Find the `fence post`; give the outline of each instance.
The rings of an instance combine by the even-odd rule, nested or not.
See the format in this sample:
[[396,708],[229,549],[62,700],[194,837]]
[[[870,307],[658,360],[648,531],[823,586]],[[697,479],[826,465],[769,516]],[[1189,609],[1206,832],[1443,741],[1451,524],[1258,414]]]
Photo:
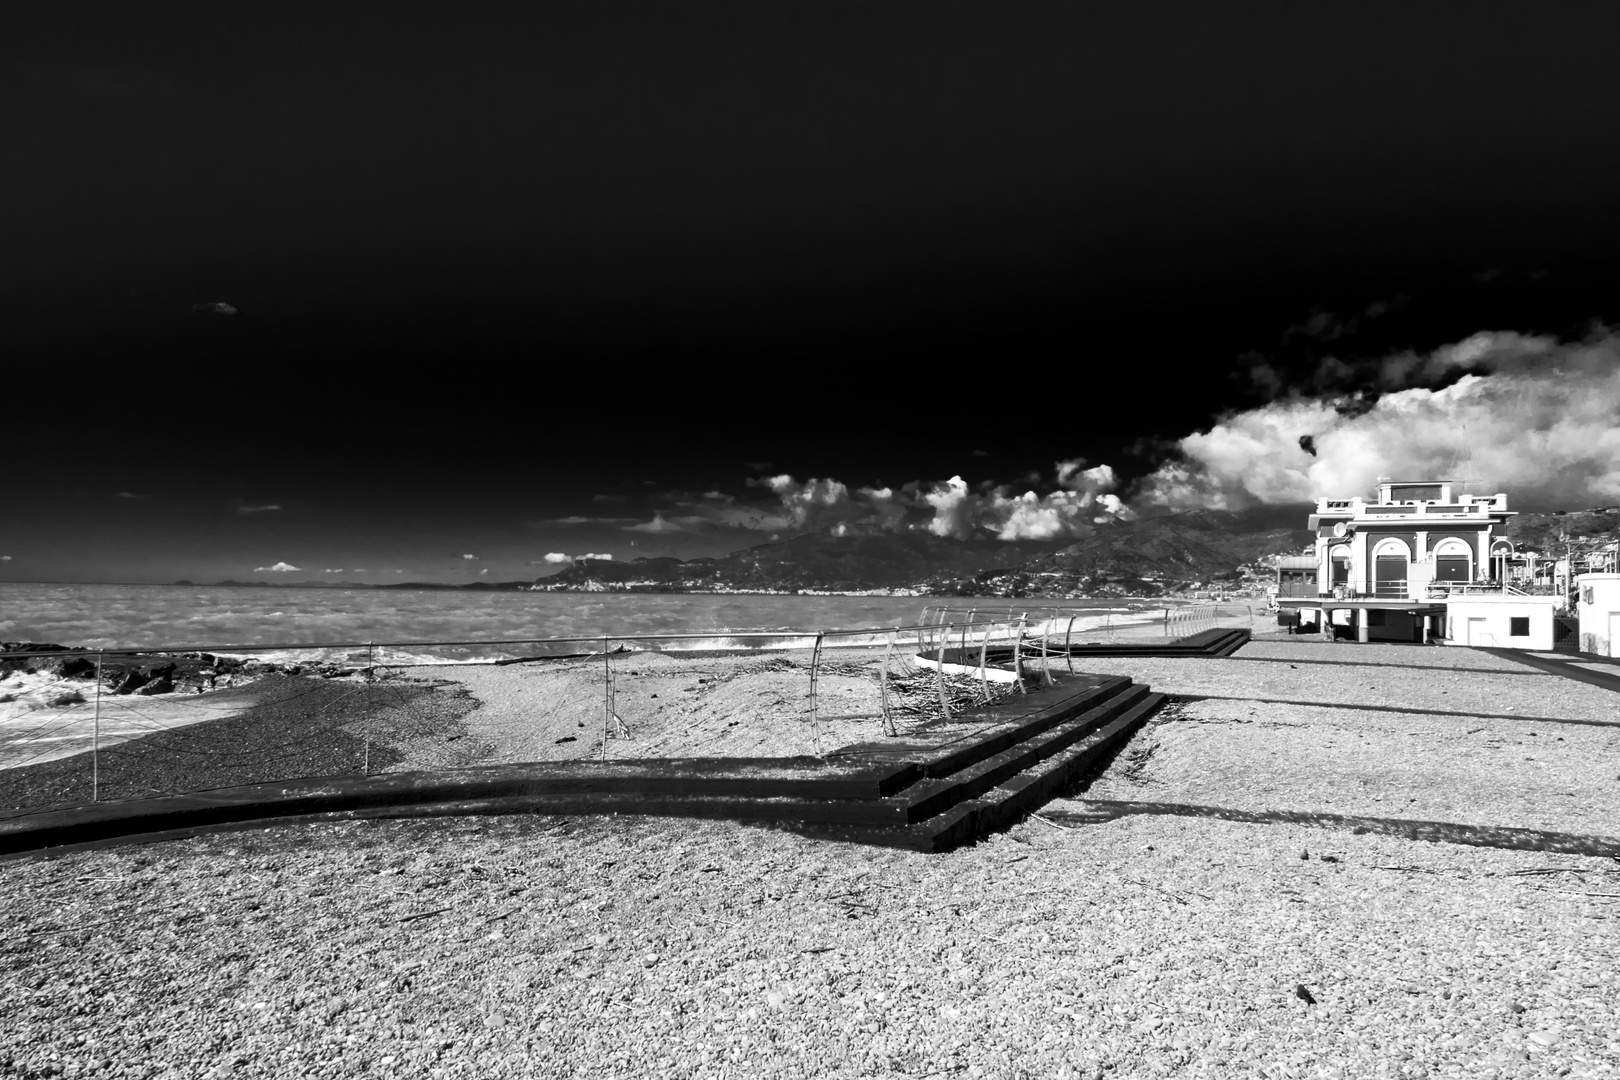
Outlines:
[[951,627],[946,625],[942,627],[936,656],[937,684],[944,719],[948,721],[950,717],[949,701],[946,688],[944,668],[946,648]]
[[895,634],[891,632],[888,636],[880,676],[881,708],[885,734],[894,738],[898,733],[891,714],[888,697],[888,688],[889,666],[895,642]]
[[97,660],[93,731],[92,774],[92,803],[99,801],[99,726],[104,653],[98,653]]
[[610,736],[612,716],[611,683],[611,661],[608,653],[609,639],[604,635],[603,642],[604,674],[604,725],[599,756],[599,760],[605,761],[607,742]]
[[823,646],[824,632],[817,632],[811,666],[810,710],[814,745],[816,756],[821,756],[819,730],[818,699],[818,675],[819,661]]
[[1043,681],[1047,686],[1055,685],[1055,680],[1050,671],[1048,645],[1047,639],[1050,626],[1050,620],[1042,620],[1041,650],[1043,674]]
[[1022,668],[1022,657],[1021,648],[1024,624],[1027,619],[1027,613],[1015,624],[1009,621],[1009,627],[1013,642],[1013,670],[1020,693],[1027,693],[1027,689],[1024,685],[1024,678]]
[[1067,658],[1068,672],[1073,673],[1073,665],[1072,652],[1070,643],[1072,635],[1072,626],[1078,614],[1071,614],[1066,630],[1065,641],[1065,650]]
[[984,630],[984,636],[982,640],[979,663],[979,672],[982,692],[986,703],[990,701],[991,695],[988,685],[987,670],[987,650],[992,628],[992,624],[986,623]]

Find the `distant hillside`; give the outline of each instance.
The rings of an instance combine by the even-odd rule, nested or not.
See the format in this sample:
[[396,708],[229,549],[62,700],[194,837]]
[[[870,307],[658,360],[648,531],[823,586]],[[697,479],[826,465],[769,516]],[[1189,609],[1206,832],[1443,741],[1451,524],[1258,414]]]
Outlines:
[[819,533],[748,548],[717,559],[682,561],[666,557],[630,561],[584,560],[535,584],[542,589],[676,590],[702,588],[729,590],[830,590],[903,589],[950,595],[1098,595],[1173,592],[1219,580],[1236,581],[1239,567],[1269,555],[1293,552],[1311,539],[1307,530],[1276,527],[1279,516],[1196,511],[1139,522],[1103,525],[1080,541],[1002,541],[990,536],[964,541],[920,532],[840,537]]
[[1563,514],[1543,513],[1522,513],[1508,519],[1506,534],[1518,549],[1528,548],[1543,553],[1559,552],[1566,542],[1577,548],[1589,547],[1597,543],[1607,543],[1620,537],[1620,512],[1581,512]]

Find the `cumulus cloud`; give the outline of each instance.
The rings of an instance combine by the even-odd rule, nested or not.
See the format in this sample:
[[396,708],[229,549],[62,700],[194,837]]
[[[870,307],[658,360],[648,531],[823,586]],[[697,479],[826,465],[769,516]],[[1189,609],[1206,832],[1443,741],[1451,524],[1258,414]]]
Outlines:
[[475,561],[479,560],[479,557],[474,554],[463,554],[459,557],[464,560]]
[[604,560],[612,560],[613,556],[607,553],[589,553],[573,556],[560,552],[547,553],[541,560],[531,560],[527,565],[539,565],[570,566],[581,560],[593,559]]
[[263,566],[255,568],[254,572],[289,572],[300,571],[300,568],[284,561],[279,561],[269,566]]
[[629,525],[622,527],[628,531],[655,533],[660,533],[672,531],[681,531],[681,525],[665,519],[662,513],[656,511],[651,521]]
[[13,557],[9,555],[0,555],[0,561],[12,561]]
[[1198,507],[1239,509],[1259,503],[1306,502],[1316,497],[1370,493],[1378,477],[1478,479],[1480,492],[1504,491],[1551,505],[1620,499],[1620,336],[1607,332],[1578,343],[1511,333],[1480,333],[1429,354],[1404,353],[1374,362],[1377,384],[1384,392],[1352,398],[1347,392],[1316,395],[1296,389],[1262,406],[1224,418],[1209,430],[1179,439],[1177,459],[1164,465],[1138,488],[1136,501],[1181,508]]
[[488,567],[479,569],[479,574],[482,575],[488,574],[490,571]]
[[341,573],[346,572],[342,569],[338,568],[336,569],[323,569],[321,573],[330,574]]

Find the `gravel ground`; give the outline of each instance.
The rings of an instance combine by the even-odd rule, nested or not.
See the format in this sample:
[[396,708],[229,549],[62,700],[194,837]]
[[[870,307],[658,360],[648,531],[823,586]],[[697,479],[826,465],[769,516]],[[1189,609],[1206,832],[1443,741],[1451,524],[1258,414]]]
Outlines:
[[[521,816],[289,826],[7,863],[0,871],[1,1075],[212,1076],[1138,1077],[1608,1077],[1620,1075],[1620,860],[1431,843],[1339,829],[1144,814],[1066,828],[1037,818],[946,857],[871,849],[726,822]],[[1458,820],[1619,833],[1620,785],[1601,780],[1620,729],[1565,720],[1615,719],[1613,694],[1464,650],[1259,642],[1227,661],[1128,659],[1118,669],[1161,690],[1249,695],[1180,705],[1148,726],[1079,799],[1054,802],[1053,815],[1101,796]],[[1342,709],[1324,702],[1375,703],[1369,689],[1458,716]],[[484,706],[456,718],[476,744]]]
[[1065,830],[1034,821],[949,857],[840,846],[732,823],[525,816],[495,819],[347,823],[229,834],[9,864],[1,880],[0,990],[11,1014],[0,1034],[0,1072],[23,1076],[549,1076],[1110,1077],[1614,1076],[1620,1057],[1613,1002],[1620,998],[1620,866],[1612,860],[1424,844],[1287,826],[1148,816]]
[[[458,686],[430,682],[366,684],[362,681],[269,675],[247,687],[196,696],[167,703],[171,709],[191,708],[224,718],[171,727],[154,726],[149,734],[102,749],[99,755],[99,796],[102,802],[282,779],[355,773],[367,767],[381,772],[405,760],[406,753],[433,754],[447,768],[487,756],[489,745],[471,737],[460,721],[476,705]],[[0,770],[0,814],[91,802],[91,755],[83,754]]]

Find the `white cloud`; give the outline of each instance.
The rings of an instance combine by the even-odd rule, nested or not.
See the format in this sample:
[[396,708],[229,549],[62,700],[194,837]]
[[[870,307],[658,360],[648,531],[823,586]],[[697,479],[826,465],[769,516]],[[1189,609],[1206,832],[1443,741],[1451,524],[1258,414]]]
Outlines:
[[587,553],[574,557],[578,560],[594,559],[612,561],[613,555],[609,553]]
[[491,571],[487,567],[479,570],[480,575],[488,574]]
[[473,554],[462,554],[460,557],[464,560],[478,561],[479,557]]
[[299,567],[290,564],[284,561],[279,561],[274,564],[269,566],[263,566],[255,568],[254,572],[291,572],[300,571]]
[[664,518],[660,511],[655,513],[651,521],[626,526],[622,527],[627,531],[658,533],[674,531],[681,531],[680,526]]
[[[1206,432],[1190,434],[1177,444],[1183,459],[1161,467],[1138,493],[1137,500],[1178,507],[1240,508],[1257,503],[1305,502],[1321,496],[1368,494],[1379,478],[1477,480],[1476,493],[1508,492],[1553,506],[1620,499],[1620,338],[1610,334],[1579,343],[1504,333],[1478,334],[1427,356],[1406,354],[1386,360],[1379,368],[1387,380],[1431,380],[1467,368],[1474,372],[1441,389],[1414,387],[1386,393],[1368,408],[1341,408],[1343,398],[1290,396],[1226,418]],[[1315,457],[1300,448],[1300,436],[1312,437]]]
[[346,572],[340,568],[336,569],[323,569],[322,573],[328,574],[341,573]]
[[551,564],[572,564],[574,560],[571,556],[560,552],[553,552],[545,555],[543,562]]
[[9,555],[0,555],[0,561],[12,561],[13,557]]

